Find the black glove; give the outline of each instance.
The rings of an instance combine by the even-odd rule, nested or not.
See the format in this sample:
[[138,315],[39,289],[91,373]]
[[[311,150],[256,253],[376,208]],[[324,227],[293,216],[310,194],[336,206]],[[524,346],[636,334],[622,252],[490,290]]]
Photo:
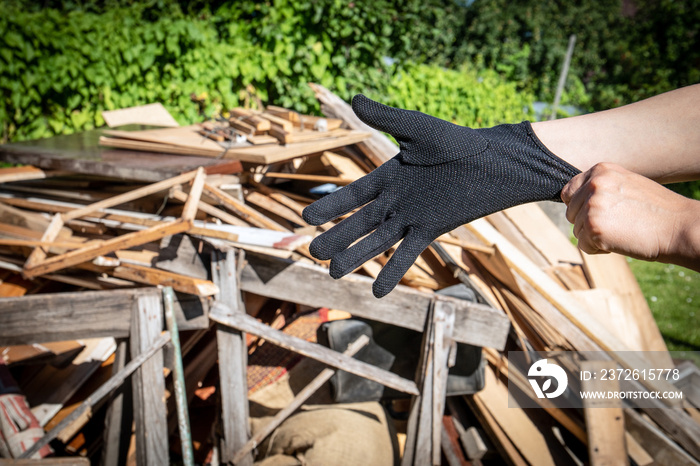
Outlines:
[[[389,107],[371,100],[362,95],[355,95],[351,105],[357,116],[368,125],[395,136],[401,152],[368,175],[315,202],[303,211],[303,219],[311,225],[320,225],[364,205],[362,209],[318,237],[310,245],[311,254],[321,260],[331,259],[330,275],[337,280],[403,239],[372,285],[375,297],[383,297],[393,289],[423,250],[437,237],[475,219],[517,205],[540,200],[558,201],[562,187],[580,171],[551,153],[538,139],[527,121],[516,125],[506,124],[484,129],[473,129],[456,125],[419,112]],[[369,233],[367,237],[350,247],[353,242]]]

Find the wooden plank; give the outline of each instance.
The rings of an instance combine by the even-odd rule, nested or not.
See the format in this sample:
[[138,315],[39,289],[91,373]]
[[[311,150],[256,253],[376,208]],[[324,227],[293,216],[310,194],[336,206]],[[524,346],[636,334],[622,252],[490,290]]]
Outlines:
[[353,131],[341,137],[328,138],[315,141],[300,142],[286,145],[256,146],[252,146],[240,148],[232,148],[226,151],[224,158],[232,158],[247,162],[263,164],[269,164],[286,161],[294,158],[334,149],[345,146],[357,143],[366,139],[370,136],[367,132]]
[[107,240],[94,242],[88,246],[49,258],[40,263],[24,269],[24,273],[27,277],[31,278],[66,268],[91,260],[98,256],[107,254],[119,249],[126,249],[160,239],[166,236],[184,232],[192,228],[192,222],[180,219],[174,221],[155,226],[141,231],[129,233]]
[[698,466],[700,463],[691,456],[674,442],[662,431],[653,423],[643,418],[638,412],[631,408],[624,408],[625,424],[627,431],[653,457],[655,464],[664,465],[691,465]]
[[[42,236],[41,241],[45,243],[54,241],[59,234],[64,224],[61,214],[55,214],[52,218],[50,223],[46,230]],[[30,268],[44,261],[48,251],[42,247],[36,247],[29,256],[24,265],[25,268]],[[31,278],[28,275],[27,278]]]
[[3,183],[29,180],[44,179],[54,176],[61,176],[71,173],[64,171],[46,171],[33,166],[22,166],[18,167],[0,168],[0,183]]
[[[238,465],[245,456],[254,449],[278,427],[283,422],[303,405],[305,401],[320,389],[325,383],[329,381],[336,372],[334,369],[324,368],[314,379],[295,395],[294,399],[287,406],[276,413],[274,417],[265,424],[233,457],[233,463]],[[353,356],[365,346],[369,343],[369,339],[366,335],[362,335],[349,345],[343,354],[347,356]]]
[[297,129],[290,131],[286,131],[278,126],[273,125],[269,132],[274,137],[278,139],[283,144],[290,144],[310,141],[314,141],[329,138],[336,138],[348,135],[352,131],[345,129],[337,129],[330,131],[318,131],[311,129]]
[[[232,225],[243,226],[248,226],[248,223],[222,210],[212,206],[204,201],[199,200],[197,207],[201,211]],[[186,202],[188,197],[186,193],[178,189],[174,189],[170,191],[171,197],[182,202]],[[201,234],[206,236],[205,229],[199,229],[200,231],[196,234]]]
[[[224,462],[232,461],[237,451],[241,450],[249,439],[249,425],[246,377],[247,357],[246,336],[241,331],[219,324],[217,328],[216,336],[218,349],[223,428],[223,438],[221,452],[221,457]],[[213,253],[211,266],[213,279],[221,291],[216,298],[218,302],[225,304],[231,313],[246,314],[242,302],[237,274],[235,250],[231,249],[224,252],[218,251]],[[253,461],[252,455],[243,453],[238,456],[235,464],[252,465]]]
[[400,377],[393,373],[343,355],[320,345],[295,337],[273,329],[251,317],[244,314],[235,313],[221,303],[215,303],[209,318],[217,322],[257,336],[269,342],[307,357],[313,358],[330,366],[338,368],[350,373],[364,377],[405,393],[418,394],[418,390],[415,383]]
[[189,194],[182,211],[181,218],[186,221],[193,221],[197,212],[197,207],[202,194],[206,176],[202,167],[200,167],[196,172],[194,179],[192,181],[192,185],[190,188]]
[[309,226],[303,219],[302,217],[293,210],[288,207],[265,195],[255,191],[248,191],[245,198],[247,202],[269,211],[282,218],[302,227]]
[[265,177],[279,179],[283,179],[315,182],[320,183],[331,183],[340,186],[344,186],[351,183],[354,180],[352,180],[337,176],[319,175],[310,174],[288,173],[267,172],[262,175]]
[[[169,463],[168,446],[167,415],[165,401],[165,386],[163,372],[163,352],[159,349],[137,369],[132,377],[132,384],[134,407],[134,419],[136,439],[136,457],[139,465],[161,465]],[[163,325],[163,313],[160,293],[151,293],[138,297],[132,310],[130,341],[131,356],[134,360],[159,342]]]
[[176,185],[189,182],[195,178],[200,170],[190,172],[152,184],[115,196],[97,202],[89,205],[66,212],[62,214],[62,219],[66,221],[83,217],[93,213],[153,194],[166,190]]
[[[256,294],[315,307],[325,307],[347,311],[354,315],[423,332],[428,308],[434,295],[400,285],[387,296],[379,300],[372,295],[371,289],[372,279],[354,274],[334,281],[324,267],[255,254],[247,254],[247,263],[242,273],[241,290]],[[507,317],[502,311],[483,305],[441,296],[455,305],[455,319],[454,340],[475,345],[500,349],[504,347],[510,323]]]
[[115,127],[132,124],[138,124],[171,127],[178,127],[179,125],[161,103],[152,103],[144,105],[107,111],[102,111],[101,114],[106,124],[110,127]]
[[[622,403],[620,399],[597,399],[583,398],[585,423],[587,428],[589,460],[592,466],[623,465],[629,464],[625,443],[625,433],[624,418],[622,410]],[[588,392],[599,392],[618,391],[620,387],[617,379],[611,380],[602,380],[601,374],[606,370],[615,370],[618,366],[612,361],[582,361],[580,367],[582,371],[587,371],[592,374],[599,374],[590,379],[581,381],[581,390]]]
[[253,225],[263,228],[280,231],[290,231],[258,212],[245,205],[244,203],[218,188],[205,183],[204,188],[204,192],[211,196],[219,202],[225,207],[241,217],[246,221]]
[[[131,289],[37,294],[14,298],[0,298],[0,346],[41,343],[57,341],[79,340],[87,335],[94,338],[105,337],[125,338],[129,336],[130,320],[130,310],[134,301],[143,294],[159,294],[155,288]],[[207,303],[199,298],[179,295],[175,310],[180,330],[201,328],[201,325],[190,323],[201,318],[206,324]]]
[[282,129],[283,131],[290,132],[294,131],[294,126],[292,122],[268,112],[263,112],[265,113],[260,114],[260,117],[265,119],[274,124],[271,129],[274,129],[275,126]]
[[190,277],[183,275],[154,268],[135,265],[125,265],[116,267],[110,274],[116,277],[154,286],[169,286],[177,291],[203,297],[211,296],[219,292],[218,287],[210,281]]
[[663,367],[670,368],[674,367],[662,336],[636,279],[631,271],[626,259],[622,256],[617,254],[591,255],[582,252],[584,271],[592,287],[608,289],[619,296],[623,303],[619,311],[624,313],[624,318],[636,324],[639,335],[639,346],[629,348],[633,350],[648,351],[657,367]]
[[570,242],[537,204],[529,203],[503,210],[504,215],[510,219],[516,227],[525,237],[545,258],[552,266],[561,263],[582,264],[582,259],[579,250]]

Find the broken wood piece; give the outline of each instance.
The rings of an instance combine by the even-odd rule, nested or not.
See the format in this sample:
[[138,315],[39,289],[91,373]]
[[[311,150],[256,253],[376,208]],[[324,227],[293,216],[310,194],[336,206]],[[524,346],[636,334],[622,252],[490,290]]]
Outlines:
[[248,203],[255,205],[272,213],[286,220],[302,227],[309,226],[298,213],[285,205],[278,202],[272,198],[258,192],[250,190],[251,191],[246,192],[245,198]]
[[[54,241],[63,227],[64,222],[61,214],[56,213],[52,218],[48,227],[42,236],[41,241],[45,243]],[[24,265],[25,270],[43,262],[46,258],[47,252],[49,252],[42,247],[36,247],[30,254]],[[27,278],[31,278],[28,275]]]
[[16,167],[0,168],[0,183],[42,179],[69,174],[72,172],[53,170],[55,171],[45,170],[32,166],[22,166]]
[[415,383],[400,377],[395,374],[363,362],[347,357],[327,348],[273,329],[266,325],[247,315],[234,313],[226,306],[220,303],[215,303],[210,316],[214,321],[263,338],[269,342],[307,357],[313,358],[326,364],[377,382],[386,386],[405,393],[416,395],[418,391]]
[[95,242],[87,246],[60,255],[54,256],[28,268],[24,267],[24,274],[29,278],[35,277],[79,264],[91,260],[98,256],[107,254],[118,249],[126,249],[160,239],[165,236],[184,232],[192,228],[192,222],[179,219],[174,221],[155,226],[144,230],[130,233],[108,240]]
[[93,213],[153,194],[167,190],[173,186],[189,182],[197,176],[201,169],[190,172],[152,184],[91,204],[87,206],[69,211],[61,214],[63,221],[84,217],[89,214]]
[[81,403],[82,404],[43,437],[30,449],[23,453],[20,458],[29,458],[58,436],[64,428],[86,413],[106,396],[110,394],[113,390],[123,384],[127,377],[130,375],[159,351],[161,350],[164,345],[170,341],[170,337],[167,333],[158,337],[149,348],[136,356],[96,391]]
[[230,110],[232,116],[229,121],[236,119],[240,120],[248,125],[253,127],[256,132],[262,132],[270,130],[271,126],[270,120],[264,118],[257,114],[252,112],[252,111],[240,108],[235,108]]
[[321,183],[332,183],[340,186],[344,186],[351,183],[353,180],[343,178],[338,176],[318,175],[309,174],[289,173],[267,172],[263,174],[264,177],[280,179],[284,179],[304,181],[309,181]]
[[130,264],[116,267],[111,274],[116,277],[154,286],[169,286],[179,292],[191,294],[202,297],[211,296],[219,292],[218,288],[213,282],[150,267]]
[[289,121],[274,115],[270,113],[265,112],[261,114],[260,113],[260,117],[267,120],[272,124],[269,130],[271,131],[276,128],[280,129],[285,132],[291,132],[295,129],[293,123]]
[[[235,217],[230,214],[210,205],[204,201],[200,200],[197,205],[197,208],[201,211],[232,225],[244,226],[248,226],[248,223]],[[175,199],[182,202],[187,202],[188,195],[179,189],[171,189],[170,196]]]
[[186,221],[190,221],[194,220],[198,208],[198,204],[202,194],[206,176],[202,167],[200,167],[196,172],[194,179],[192,181],[192,185],[191,187],[181,215],[182,220]]
[[207,194],[215,199],[225,207],[241,217],[246,221],[256,226],[263,228],[280,231],[288,231],[287,229],[246,205],[242,202],[220,189],[205,183],[204,190]]
[[480,244],[473,243],[461,240],[453,237],[448,234],[445,234],[435,239],[439,242],[452,245],[458,246],[462,248],[462,249],[481,252],[490,255],[494,253],[494,248]]
[[[233,458],[233,463],[237,464],[245,455],[253,450],[283,422],[303,405],[305,401],[320,389],[325,383],[329,381],[336,372],[336,369],[325,368],[308,384],[300,391],[296,395],[290,404],[281,410],[256,433],[241,449],[237,451]],[[352,357],[369,343],[369,337],[362,335],[352,342],[342,354]]]
[[116,110],[102,111],[101,114],[108,127],[115,127],[132,124],[150,125],[168,127],[178,127],[179,125],[176,121],[161,103],[154,103],[144,105],[119,109]]

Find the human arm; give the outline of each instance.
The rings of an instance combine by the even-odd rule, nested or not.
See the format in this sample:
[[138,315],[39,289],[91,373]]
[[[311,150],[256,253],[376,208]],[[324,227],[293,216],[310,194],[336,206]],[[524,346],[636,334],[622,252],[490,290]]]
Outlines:
[[561,198],[567,205],[567,218],[574,226],[574,234],[579,240],[579,248],[589,254],[616,252],[640,259],[678,264],[700,272],[700,201],[689,199],[670,190],[650,179],[630,171],[618,165],[607,163],[598,163],[588,170],[576,176],[563,188]]
[[667,183],[700,179],[700,83],[668,92],[628,105],[600,112],[556,120],[532,123],[532,127],[539,138],[551,151],[582,171],[587,171],[598,163],[605,162],[613,163],[663,184]]

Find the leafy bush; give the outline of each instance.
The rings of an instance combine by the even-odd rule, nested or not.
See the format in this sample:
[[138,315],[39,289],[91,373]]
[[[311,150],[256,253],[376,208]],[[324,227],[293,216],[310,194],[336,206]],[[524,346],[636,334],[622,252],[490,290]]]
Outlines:
[[[388,38],[396,33],[388,18],[381,20],[369,6],[359,7],[346,22],[342,18],[349,7],[338,1],[298,2],[278,0],[273,8],[266,3],[246,2],[220,8],[213,14],[201,11],[196,17],[184,15],[178,5],[171,2],[135,2],[130,8],[114,6],[115,2],[87,2],[69,10],[20,8],[15,2],[0,1],[4,14],[0,19],[0,119],[5,140],[34,139],[102,126],[101,111],[158,101],[162,102],[183,125],[202,118],[199,112],[211,115],[241,103],[241,91],[251,85],[259,98],[304,112],[318,111],[318,105],[306,83],[312,81],[321,83],[347,99],[360,91],[403,107],[418,108],[472,125],[523,118],[522,109],[531,102],[531,95],[518,96],[514,88],[492,73],[447,70],[403,62],[390,66],[383,59],[396,46]],[[359,33],[364,18],[374,25]],[[191,102],[192,95],[203,101],[201,108]],[[378,4],[389,13],[391,2]]]

